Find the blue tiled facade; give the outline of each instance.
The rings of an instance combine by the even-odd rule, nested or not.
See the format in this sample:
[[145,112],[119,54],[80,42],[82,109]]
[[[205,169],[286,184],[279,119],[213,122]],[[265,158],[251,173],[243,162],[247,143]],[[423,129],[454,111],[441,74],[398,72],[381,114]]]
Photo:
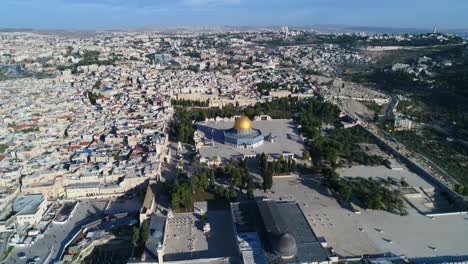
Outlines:
[[225,144],[232,145],[238,147],[255,147],[263,143],[264,139],[264,137],[259,129],[254,129],[240,130],[233,128],[229,129],[224,132],[224,138]]

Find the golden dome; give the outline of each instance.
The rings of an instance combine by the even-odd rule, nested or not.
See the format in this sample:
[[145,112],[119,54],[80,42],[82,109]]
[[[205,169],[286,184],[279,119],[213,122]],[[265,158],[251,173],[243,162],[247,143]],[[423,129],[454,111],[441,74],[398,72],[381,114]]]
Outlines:
[[250,120],[247,116],[239,116],[241,117],[237,118],[234,124],[234,129],[241,130],[247,130],[252,129],[252,124]]

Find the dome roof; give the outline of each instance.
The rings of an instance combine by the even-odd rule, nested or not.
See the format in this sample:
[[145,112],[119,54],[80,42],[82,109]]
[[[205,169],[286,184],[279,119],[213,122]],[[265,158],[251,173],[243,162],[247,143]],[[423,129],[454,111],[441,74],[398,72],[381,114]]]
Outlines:
[[237,118],[234,124],[234,127],[232,128],[239,130],[247,130],[252,129],[252,124],[250,120],[247,116],[239,116],[241,117]]
[[280,235],[277,241],[276,247],[276,251],[280,254],[282,258],[286,258],[285,259],[294,257],[297,252],[297,248],[295,239],[291,234],[287,233],[282,233],[284,234]]

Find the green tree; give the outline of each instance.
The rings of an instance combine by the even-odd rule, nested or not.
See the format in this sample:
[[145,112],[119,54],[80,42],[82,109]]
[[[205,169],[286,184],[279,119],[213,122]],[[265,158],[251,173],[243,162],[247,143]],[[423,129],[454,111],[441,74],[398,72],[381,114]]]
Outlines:
[[71,46],[67,46],[66,49],[66,56],[70,56],[73,50],[73,47]]
[[182,125],[178,125],[177,127],[176,125],[176,138],[178,142],[185,142],[186,137],[185,132],[185,130],[183,126]]
[[93,86],[93,89],[99,89],[101,85],[101,81],[99,80],[95,82]]
[[231,186],[229,190],[229,198],[230,200],[235,201],[237,198],[237,191]]
[[206,172],[204,171],[202,171],[199,176],[199,184],[200,188],[203,188],[201,189],[206,190],[208,188],[209,184],[209,180]]
[[403,176],[400,180],[400,183],[402,187],[409,187],[409,185],[406,181],[404,177]]
[[244,158],[242,161],[242,168],[247,169],[248,169],[248,166],[249,162],[248,158]]
[[119,161],[120,159],[120,151],[117,152],[113,154],[113,158],[115,161]]
[[381,194],[377,192],[372,192],[374,193],[371,193],[369,198],[366,201],[366,207],[372,209],[380,209],[381,207],[382,200],[382,196]]
[[255,198],[254,197],[254,185],[253,181],[251,177],[249,177],[247,183],[247,196],[251,199]]
[[87,94],[87,96],[89,100],[92,105],[96,105],[96,99],[98,95],[88,91]]
[[189,184],[185,183],[180,185],[181,195],[181,200],[184,207],[185,208],[191,208],[193,205],[193,190]]
[[138,227],[134,226],[133,225],[132,232],[133,232],[132,239],[132,243],[135,247],[138,243],[140,238],[139,234],[139,230]]
[[171,195],[171,206],[173,210],[175,210],[179,209],[180,201],[180,197],[178,192],[173,192]]
[[226,194],[228,191],[224,186],[220,185],[216,185],[215,187],[215,191],[216,195],[222,198],[223,197],[227,197]]
[[267,164],[267,155],[264,153],[263,153],[260,155],[259,164],[260,169],[264,170],[266,168]]
[[352,190],[352,189],[349,185],[345,184],[341,184],[340,189],[339,191],[344,201],[349,202],[351,198]]
[[231,183],[232,186],[237,188],[241,186],[242,179],[240,170],[237,168],[234,167],[230,169],[230,174],[232,178]]
[[142,223],[140,230],[140,236],[142,244],[144,244],[149,238],[150,233],[149,232],[149,225],[147,221],[146,221]]
[[8,148],[8,145],[6,144],[0,144],[0,153],[4,153]]
[[465,189],[463,185],[459,184],[456,184],[454,187],[455,192],[457,192],[459,194],[463,195],[464,193],[464,189]]
[[216,181],[215,180],[215,174],[213,170],[209,170],[209,185],[211,186],[215,186]]
[[263,180],[263,187],[264,191],[265,191],[272,188],[273,183],[273,171],[271,167],[272,166],[268,166],[264,171],[262,174]]
[[192,191],[194,191],[198,189],[199,187],[199,179],[197,175],[193,174],[191,178],[190,179],[190,187]]
[[302,156],[303,160],[307,161],[310,160],[310,152],[308,150],[304,150],[302,154]]

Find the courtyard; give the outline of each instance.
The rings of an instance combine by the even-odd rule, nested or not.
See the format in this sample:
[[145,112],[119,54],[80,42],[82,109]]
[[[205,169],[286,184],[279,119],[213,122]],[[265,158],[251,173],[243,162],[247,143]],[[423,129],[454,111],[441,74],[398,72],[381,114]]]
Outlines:
[[[418,262],[429,262],[437,260],[440,256],[455,256],[468,255],[468,216],[464,214],[443,216],[432,218],[422,215],[415,209],[407,204],[408,216],[397,215],[382,211],[363,210],[359,213],[356,213],[345,205],[341,204],[316,177],[310,175],[285,178],[275,178],[272,190],[266,193],[260,190],[256,191],[255,196],[273,199],[293,199],[297,201],[317,236],[325,238],[329,246],[333,247],[337,254],[343,257],[347,257],[387,253],[388,254],[403,255]],[[350,176],[356,176],[356,169],[359,175],[378,175],[379,170],[383,177],[388,174],[396,178],[400,176],[392,173],[399,173],[386,168],[376,168],[360,166],[358,168],[342,169],[339,174]],[[411,184],[417,184],[423,187],[428,187],[425,182],[421,182],[417,175],[410,172],[404,171],[406,177]]]
[[289,153],[293,154],[295,158],[301,158],[304,148],[303,141],[299,135],[297,127],[292,120],[286,119],[274,119],[272,120],[256,120],[252,121],[253,127],[261,131],[263,136],[272,138],[272,142],[265,140],[260,146],[253,148],[238,148],[224,144],[224,136],[223,132],[228,129],[233,127],[233,121],[201,122],[197,124],[198,132],[202,134],[204,145],[199,148],[201,158],[211,159],[218,156],[223,161],[227,161],[232,158],[236,158],[245,156],[254,156],[263,153],[269,154],[272,158],[277,158],[281,155]]

